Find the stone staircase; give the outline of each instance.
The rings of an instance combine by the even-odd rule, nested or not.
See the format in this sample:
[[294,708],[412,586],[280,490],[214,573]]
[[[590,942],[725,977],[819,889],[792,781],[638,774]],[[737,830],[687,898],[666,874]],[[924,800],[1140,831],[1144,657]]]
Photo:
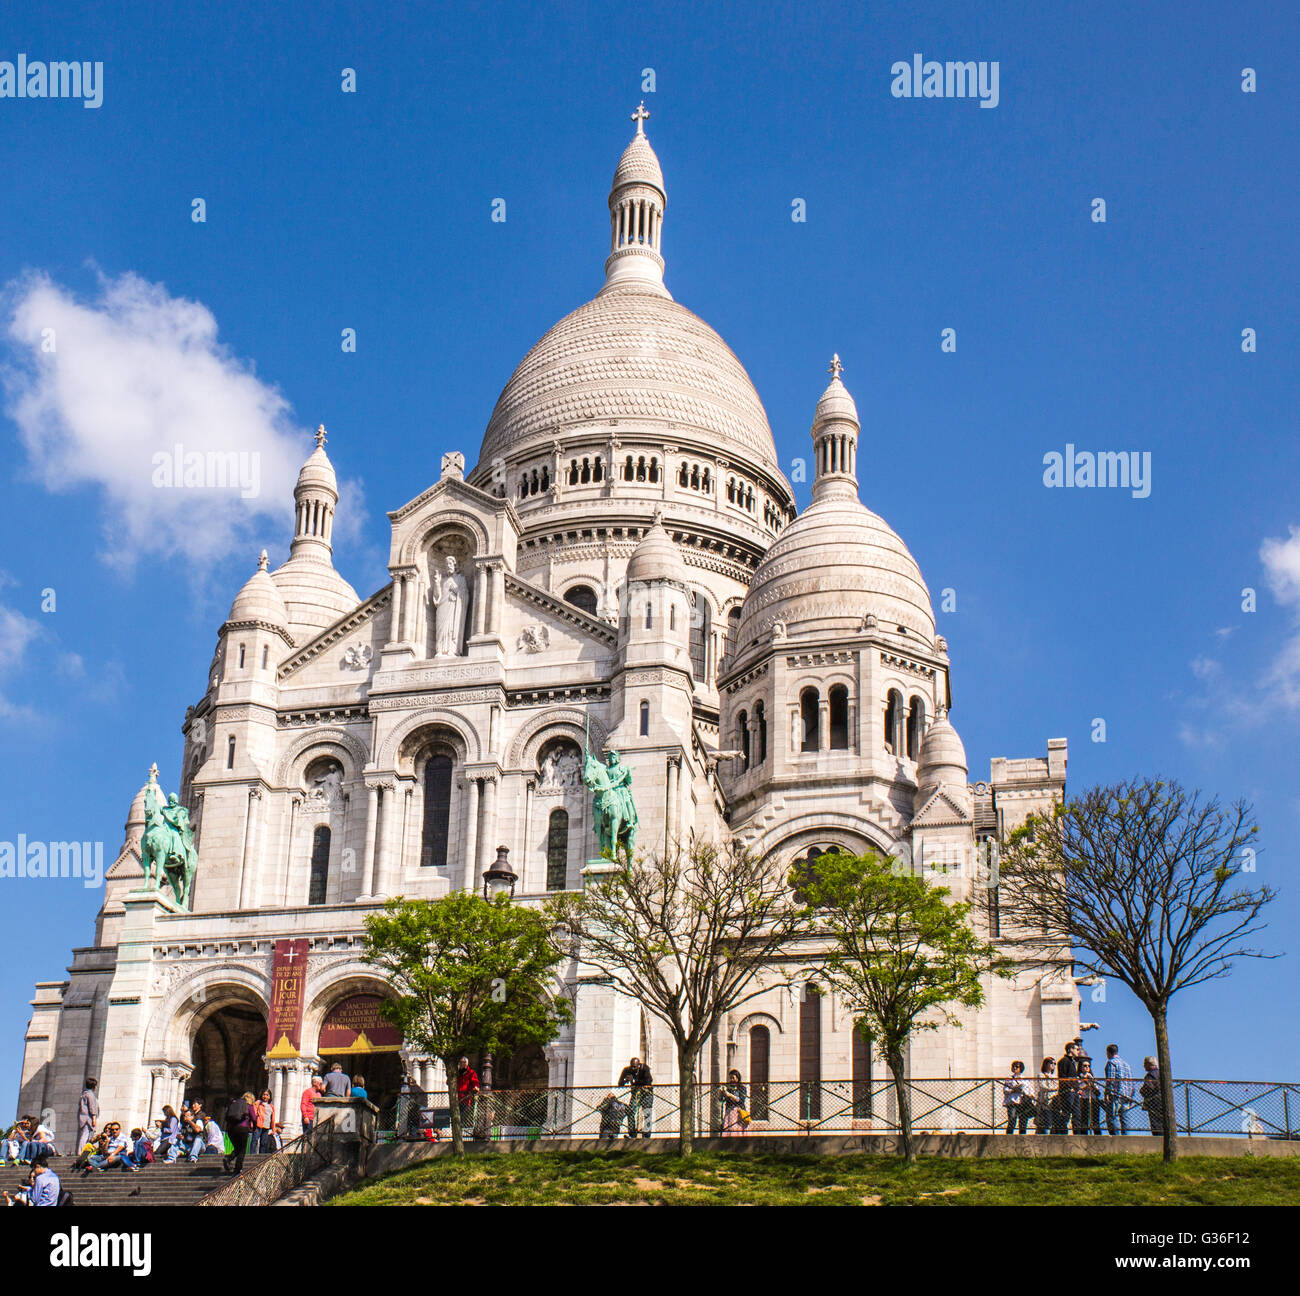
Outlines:
[[[61,1156],[49,1158],[50,1168],[59,1176],[62,1187],[72,1193],[74,1206],[191,1206],[207,1193],[229,1181],[232,1176],[222,1173],[221,1157],[208,1153],[192,1166],[182,1159],[168,1166],[157,1160],[133,1173],[116,1168],[84,1174],[72,1169],[73,1157]],[[0,1168],[0,1188],[13,1194],[27,1183],[29,1166],[5,1166]],[[245,1157],[244,1170],[249,1171],[268,1157],[264,1155]]]

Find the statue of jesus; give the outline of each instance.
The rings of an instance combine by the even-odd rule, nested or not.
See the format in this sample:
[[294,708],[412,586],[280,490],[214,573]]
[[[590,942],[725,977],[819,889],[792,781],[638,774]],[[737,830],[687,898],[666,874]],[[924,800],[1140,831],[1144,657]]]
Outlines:
[[457,571],[457,558],[447,554],[443,560],[446,576],[435,568],[432,574],[432,588],[430,598],[435,610],[434,657],[463,655],[463,636],[468,598],[468,587],[465,577]]

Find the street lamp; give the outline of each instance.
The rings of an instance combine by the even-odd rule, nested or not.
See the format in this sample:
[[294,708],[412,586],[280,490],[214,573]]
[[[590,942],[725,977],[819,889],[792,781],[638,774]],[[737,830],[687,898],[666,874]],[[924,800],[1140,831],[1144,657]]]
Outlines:
[[490,900],[499,895],[505,894],[513,898],[518,880],[517,876],[511,868],[508,859],[508,847],[503,845],[498,847],[496,859],[485,872],[483,878],[483,895],[485,900]]

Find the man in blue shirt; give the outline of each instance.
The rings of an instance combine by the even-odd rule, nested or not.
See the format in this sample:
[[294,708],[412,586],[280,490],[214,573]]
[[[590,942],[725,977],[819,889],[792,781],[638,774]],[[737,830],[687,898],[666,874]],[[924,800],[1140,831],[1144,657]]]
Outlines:
[[35,1177],[29,1192],[28,1203],[32,1206],[54,1206],[58,1204],[61,1188],[59,1177],[48,1166],[45,1156],[39,1155],[34,1162]]
[[1132,1092],[1133,1074],[1131,1068],[1119,1054],[1118,1045],[1113,1043],[1106,1047],[1107,1060],[1105,1066],[1104,1107],[1108,1135],[1128,1135],[1127,1111],[1135,1101]]

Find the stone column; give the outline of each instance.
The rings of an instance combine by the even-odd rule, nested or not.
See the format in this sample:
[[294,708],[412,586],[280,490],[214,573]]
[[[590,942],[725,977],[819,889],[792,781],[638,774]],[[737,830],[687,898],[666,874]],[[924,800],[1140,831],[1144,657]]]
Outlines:
[[829,732],[829,700],[824,697],[819,700],[819,723],[817,748],[819,752],[829,750],[830,743]]
[[681,757],[677,753],[667,757],[666,828],[666,849],[671,853],[680,834],[678,822],[680,794]]
[[242,909],[250,907],[255,903],[256,883],[254,862],[258,835],[258,827],[261,792],[256,788],[249,788],[248,795],[238,897],[238,908]]
[[478,844],[478,860],[474,882],[476,890],[495,853],[495,841],[497,833],[497,808],[498,776],[494,771],[484,777],[483,822]]
[[288,908],[290,904],[297,814],[303,798],[300,794],[295,793],[290,798],[289,822],[285,855],[282,906]]
[[376,839],[378,824],[379,802],[379,793],[380,789],[378,784],[367,784],[368,800],[365,851],[363,862],[363,897],[371,894],[373,890]]
[[473,635],[476,637],[484,633],[487,599],[487,573],[486,566],[480,563],[476,572],[474,592],[472,625]]
[[468,801],[463,858],[465,863],[464,873],[466,890],[474,890],[477,872],[480,806],[480,789],[478,777],[472,777],[467,780]]
[[[527,891],[530,862],[529,849],[531,820],[537,779],[530,777],[525,779],[524,786],[525,791],[522,830],[521,861],[517,868],[520,879],[520,890]],[[543,878],[543,885],[541,889],[545,890],[545,878]]]
[[178,1114],[185,1097],[186,1086],[192,1073],[192,1067],[182,1064],[170,1067],[169,1080],[172,1090],[170,1104]]
[[392,576],[392,593],[390,609],[390,624],[388,640],[390,645],[400,642],[404,609],[405,580],[403,575],[395,572]]
[[386,886],[390,871],[395,815],[395,783],[387,780],[381,786],[381,809],[374,873],[369,894],[373,896],[387,896]]
[[148,1103],[145,1114],[144,1123],[146,1127],[152,1120],[157,1110],[159,1112],[166,1099],[161,1096],[166,1090],[168,1068],[164,1066],[151,1068],[151,1078]]

